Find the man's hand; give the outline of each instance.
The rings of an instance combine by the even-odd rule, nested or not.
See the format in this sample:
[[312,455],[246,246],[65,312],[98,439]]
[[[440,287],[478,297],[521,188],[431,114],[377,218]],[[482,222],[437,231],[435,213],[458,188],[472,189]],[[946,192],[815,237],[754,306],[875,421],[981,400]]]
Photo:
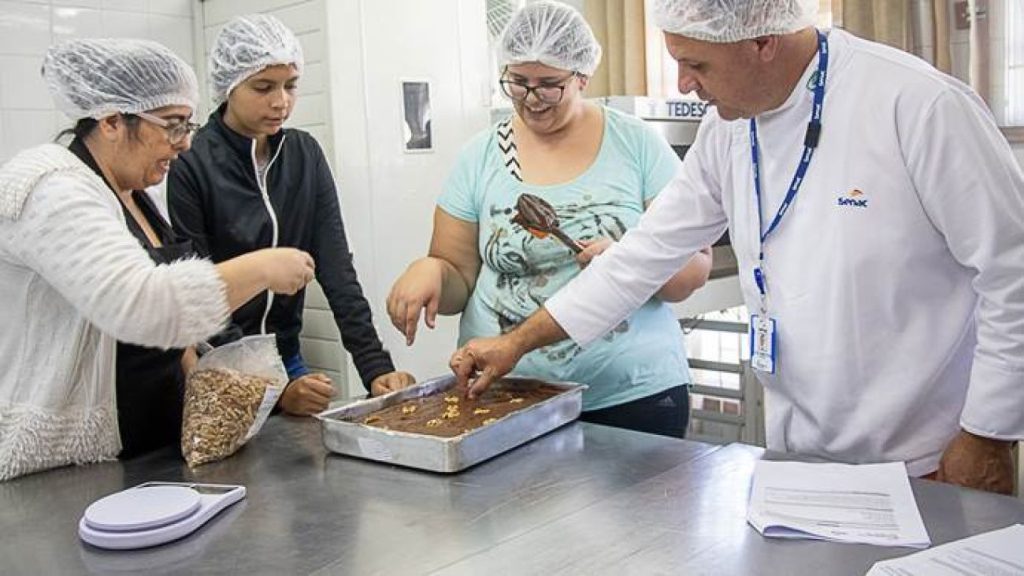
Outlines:
[[284,412],[292,415],[305,416],[315,414],[324,410],[328,407],[330,400],[335,396],[335,391],[330,379],[325,374],[319,373],[303,375],[289,383],[282,394],[279,403]]
[[975,489],[1004,494],[1012,494],[1014,473],[1011,455],[1011,442],[991,439],[977,436],[961,429],[959,434],[952,440],[943,453],[935,479],[939,481]]
[[[469,397],[474,398],[483,393],[492,383],[512,370],[526,350],[520,345],[513,332],[499,337],[474,339],[455,352],[450,359],[450,367],[457,377],[457,386],[466,390]],[[470,379],[476,377],[471,385]]]
[[378,376],[371,381],[370,392],[371,396],[377,396],[405,388],[415,383],[415,377],[407,372],[394,371],[392,372],[383,374]]
[[[545,308],[542,307],[512,331],[499,337],[475,339],[469,342],[453,354],[449,364],[457,379],[457,385],[466,390],[469,397],[474,398],[481,394],[496,380],[511,371],[525,354],[540,347],[558,342],[568,336]],[[470,386],[470,379],[475,377],[475,381]]]

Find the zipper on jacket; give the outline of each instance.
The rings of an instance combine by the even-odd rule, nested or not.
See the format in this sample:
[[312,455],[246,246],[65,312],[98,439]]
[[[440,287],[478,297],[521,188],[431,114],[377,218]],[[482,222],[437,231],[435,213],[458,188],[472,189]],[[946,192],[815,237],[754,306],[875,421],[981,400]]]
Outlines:
[[[274,154],[269,160],[265,169],[263,178],[261,178],[256,153],[257,141],[253,138],[251,150],[251,159],[257,184],[260,190],[265,207],[270,217],[272,225],[272,241],[271,248],[276,248],[278,245],[279,233],[279,228],[277,216],[271,204],[266,184],[266,180],[269,176],[269,172],[272,165],[282,150],[286,134],[283,134],[280,144]],[[260,325],[260,330],[261,334],[266,334],[266,324],[274,299],[274,293],[268,289],[267,294],[267,301],[262,319]]]

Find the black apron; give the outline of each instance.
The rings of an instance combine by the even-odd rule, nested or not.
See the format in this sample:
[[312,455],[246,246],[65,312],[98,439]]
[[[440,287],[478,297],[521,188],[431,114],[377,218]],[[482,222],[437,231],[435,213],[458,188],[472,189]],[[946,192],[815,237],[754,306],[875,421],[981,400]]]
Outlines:
[[[177,445],[180,441],[185,375],[181,365],[183,349],[164,350],[133,345],[118,341],[117,345],[116,368],[116,390],[118,422],[123,449],[118,458],[127,458],[170,445]],[[163,246],[154,247],[135,219],[122,204],[128,228],[156,264],[167,264],[196,254],[190,241],[181,239],[172,230],[169,224],[161,215],[150,197],[144,191],[133,191],[132,197]],[[69,146],[70,150],[105,181],[102,171],[82,141],[76,137]]]

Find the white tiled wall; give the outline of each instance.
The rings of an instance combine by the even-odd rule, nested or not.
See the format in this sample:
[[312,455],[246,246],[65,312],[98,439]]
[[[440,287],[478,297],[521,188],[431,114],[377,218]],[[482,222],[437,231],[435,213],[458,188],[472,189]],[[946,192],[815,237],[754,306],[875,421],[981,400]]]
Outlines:
[[192,0],[0,0],[0,163],[22,149],[52,140],[58,131],[69,126],[71,122],[56,110],[40,74],[43,55],[51,44],[65,39],[85,37],[131,37],[151,39],[165,44],[190,63],[194,60],[192,37]]

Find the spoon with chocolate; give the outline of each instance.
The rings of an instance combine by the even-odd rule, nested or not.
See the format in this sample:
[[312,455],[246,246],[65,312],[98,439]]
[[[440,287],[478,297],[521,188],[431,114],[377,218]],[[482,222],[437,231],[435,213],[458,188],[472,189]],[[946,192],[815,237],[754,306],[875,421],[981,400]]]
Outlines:
[[524,193],[519,196],[516,205],[517,213],[510,221],[520,225],[537,238],[545,238],[549,235],[553,235],[556,239],[560,241],[576,254],[580,253],[584,249],[581,245],[566,234],[560,229],[557,215],[553,207],[542,198],[528,193]]

